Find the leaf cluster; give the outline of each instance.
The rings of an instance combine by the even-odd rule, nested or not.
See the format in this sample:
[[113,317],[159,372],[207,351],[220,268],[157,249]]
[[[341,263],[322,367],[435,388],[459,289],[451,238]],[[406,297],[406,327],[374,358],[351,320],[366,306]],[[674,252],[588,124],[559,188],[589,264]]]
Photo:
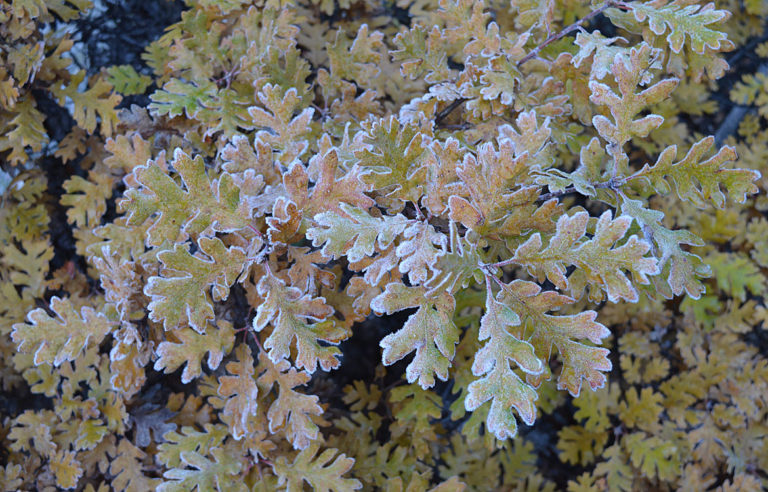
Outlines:
[[[58,26],[88,12],[90,1],[0,1],[0,113],[3,198],[0,207],[0,382],[5,390],[25,390],[49,402],[43,409],[28,408],[0,418],[0,486],[5,490],[359,490],[415,491],[502,490],[758,490],[767,485],[768,362],[764,337],[767,244],[765,78],[760,72],[733,87],[732,99],[758,107],[728,140],[699,134],[695,118],[712,111],[711,93],[729,66],[722,54],[761,32],[759,5],[686,1],[513,0],[506,6],[475,0],[421,0],[395,3],[213,0],[188,2],[180,20],[144,50],[145,71],[128,66],[105,67],[90,77],[72,63],[73,37]],[[75,125],[61,141],[51,141],[37,97],[43,94],[70,110]],[[76,170],[57,191],[48,188],[42,158],[56,158]],[[75,242],[67,262],[54,235],[57,220],[65,220]],[[123,96],[150,93],[148,106],[117,110]],[[539,457],[556,455],[571,475],[539,467]],[[527,438],[532,426],[549,437],[545,439]],[[611,38],[595,27],[610,25]]]

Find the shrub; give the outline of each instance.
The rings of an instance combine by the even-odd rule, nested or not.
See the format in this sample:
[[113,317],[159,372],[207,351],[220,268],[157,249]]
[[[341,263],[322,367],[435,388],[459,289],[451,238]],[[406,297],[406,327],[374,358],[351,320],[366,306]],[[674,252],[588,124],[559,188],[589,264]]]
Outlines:
[[[765,65],[732,87],[733,102],[758,106],[756,115],[738,106],[725,118],[716,101],[729,89],[714,82],[729,73],[724,53],[749,42],[758,57],[768,53],[759,42],[768,8],[760,2],[633,1],[513,0],[508,4],[468,0],[374,2],[189,0],[180,20],[145,48],[141,64],[75,69],[74,38],[64,26],[92,7],[87,0],[2,2],[2,82],[0,86],[4,192],[0,217],[0,380],[5,390],[38,395],[4,411],[1,483],[6,490],[304,490],[589,490],[757,490],[768,485],[766,443],[768,373],[764,294],[768,252],[765,189]],[[45,111],[53,101],[70,112],[73,127],[61,138],[51,138]]]

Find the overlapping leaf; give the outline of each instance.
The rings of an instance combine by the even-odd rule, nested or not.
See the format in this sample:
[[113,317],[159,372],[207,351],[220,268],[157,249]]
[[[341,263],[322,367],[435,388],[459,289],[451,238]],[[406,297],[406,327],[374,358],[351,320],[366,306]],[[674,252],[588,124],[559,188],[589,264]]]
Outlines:
[[233,439],[240,440],[248,433],[248,420],[256,414],[258,402],[257,403],[258,389],[256,383],[254,362],[250,349],[247,344],[240,344],[235,351],[236,360],[230,362],[226,365],[227,375],[222,375],[219,379],[218,394],[225,399],[222,419],[229,424]]
[[298,392],[294,388],[304,385],[310,380],[310,376],[304,371],[298,371],[284,360],[273,363],[265,352],[259,352],[258,379],[259,390],[261,394],[268,394],[276,384],[278,396],[271,404],[267,412],[270,432],[274,433],[282,430],[295,449],[306,449],[319,435],[319,429],[312,417],[322,415],[323,409],[318,403],[318,397],[314,395],[308,395]]
[[252,325],[256,331],[262,331],[269,323],[273,329],[264,343],[272,362],[276,364],[292,355],[290,348],[295,342],[296,352],[295,366],[313,373],[319,365],[325,372],[339,366],[340,350],[335,346],[348,336],[346,330],[337,324],[331,316],[335,310],[321,297],[313,297],[292,286],[288,286],[279,278],[270,273],[263,276],[258,285],[258,292],[265,300],[258,308]]
[[722,41],[727,41],[727,34],[710,28],[709,25],[722,22],[730,16],[730,12],[726,10],[715,10],[715,3],[710,3],[703,6],[696,4],[691,5],[681,4],[677,2],[655,1],[657,2],[632,2],[627,4],[639,22],[643,22],[647,19],[651,30],[657,35],[662,35],[669,29],[666,39],[672,51],[679,53],[683,46],[687,35],[692,50],[697,53],[703,53],[707,47],[714,50],[720,49]]
[[25,162],[29,157],[25,148],[30,147],[32,151],[39,152],[48,141],[48,136],[44,127],[45,115],[37,109],[37,105],[33,97],[25,95],[18,100],[14,107],[15,116],[9,121],[3,123],[2,135],[0,135],[0,151],[11,150],[8,159],[11,164],[19,164]]
[[[335,212],[342,215],[346,214],[341,205],[350,205],[367,211],[376,202],[365,194],[369,187],[360,181],[361,171],[357,165],[340,175],[343,168],[340,164],[338,149],[332,148],[324,152],[317,154],[310,159],[308,168],[297,162],[283,175],[283,184],[292,201],[305,217],[310,218],[321,212]],[[314,182],[314,186],[309,187],[310,174]]]
[[443,42],[442,34],[438,26],[434,26],[428,31],[421,25],[416,25],[407,31],[401,32],[396,35],[393,42],[397,49],[390,52],[393,60],[402,62],[400,70],[403,75],[413,79],[422,77],[426,83],[436,83],[452,79],[455,75],[448,65],[448,57]]
[[360,209],[344,203],[340,203],[339,208],[345,215],[330,211],[321,213],[315,216],[315,221],[319,226],[308,229],[306,237],[312,241],[314,246],[322,246],[323,253],[332,258],[347,257],[350,262],[356,262],[362,259],[373,255],[377,247],[382,250],[390,246],[397,236],[403,232],[408,225],[408,220],[401,215],[374,217]]
[[130,95],[143,94],[153,81],[151,77],[143,74],[139,74],[132,65],[115,65],[107,68],[106,71],[108,75],[107,81],[114,86],[116,91],[124,95]]
[[433,226],[424,222],[415,222],[406,228],[403,234],[404,240],[400,242],[396,250],[396,254],[400,258],[399,269],[401,273],[408,274],[411,284],[415,285],[422,284],[431,276],[431,272],[439,256],[443,256],[447,243],[447,238],[444,233],[437,232]]
[[201,83],[186,83],[174,77],[164,85],[162,89],[154,92],[150,98],[154,101],[148,106],[153,115],[166,115],[174,117],[184,114],[188,118],[196,118],[199,112],[212,103],[217,91],[214,83],[206,81]]
[[[574,397],[580,393],[582,380],[586,380],[592,389],[602,387],[607,380],[603,371],[610,371],[612,367],[607,349],[586,345],[578,340],[588,340],[598,345],[611,332],[603,325],[595,321],[596,315],[595,311],[587,311],[574,315],[559,315],[547,314],[574,302],[571,298],[549,291],[541,292],[541,287],[533,283],[517,280],[503,286],[499,301],[509,306],[520,318],[522,329],[521,339],[525,339],[534,347],[536,355],[544,361],[549,361],[553,347],[557,349],[563,364],[558,380],[558,389],[567,389]],[[537,376],[529,375],[529,381],[537,383],[548,376],[547,371]]]
[[446,292],[452,295],[461,289],[469,285],[479,274],[480,256],[477,245],[459,234],[458,227],[455,222],[449,222],[449,249],[443,249],[437,257],[434,265],[432,274],[424,285],[428,288],[428,296]]
[[536,375],[543,371],[543,362],[535,355],[533,346],[520,338],[520,334],[509,328],[520,326],[520,319],[510,307],[497,301],[489,289],[487,293],[486,310],[481,320],[479,335],[480,341],[487,340],[486,344],[476,353],[472,369],[473,374],[482,378],[470,383],[465,401],[466,410],[473,411],[488,399],[492,400],[487,419],[487,428],[500,440],[515,436],[517,432],[516,420],[512,412],[513,407],[527,425],[532,425],[536,415],[535,401],[537,397],[536,391],[515,373],[513,363],[525,373]]
[[504,218],[509,209],[533,201],[535,191],[527,187],[513,193],[509,188],[517,181],[527,177],[529,153],[516,153],[516,146],[510,138],[500,138],[497,151],[492,143],[483,144],[478,150],[476,158],[472,153],[466,154],[463,161],[457,168],[457,173],[469,192],[472,202],[460,196],[454,195],[449,198],[451,220],[463,223],[465,227],[480,231],[490,228],[497,222]]
[[311,132],[310,124],[314,110],[310,108],[304,108],[299,114],[294,117],[294,112],[299,109],[301,101],[295,88],[291,88],[284,92],[280,87],[270,84],[266,84],[257,95],[261,102],[268,111],[256,106],[248,108],[251,124],[260,129],[255,136],[279,152],[278,158],[281,163],[288,165],[296,158],[301,156],[309,147],[307,137]]
[[417,202],[423,193],[423,184],[426,171],[425,162],[422,156],[425,150],[422,144],[423,135],[416,126],[411,124],[401,125],[393,115],[385,119],[374,121],[364,135],[365,148],[355,153],[364,173],[363,180],[387,197],[386,205],[393,209],[401,209],[403,200]]
[[[603,295],[595,291],[595,287],[602,289],[612,303],[620,300],[637,301],[638,295],[631,281],[624,272],[631,271],[634,281],[644,285],[649,283],[648,275],[656,275],[658,271],[655,259],[644,255],[650,250],[650,245],[633,234],[621,245],[615,246],[624,237],[632,222],[632,216],[621,216],[612,220],[611,211],[606,211],[598,220],[593,238],[588,241],[585,237],[589,216],[588,212],[578,212],[571,217],[562,216],[557,225],[557,232],[543,250],[540,233],[536,233],[516,250],[512,261],[525,266],[529,273],[543,281],[545,277],[562,290],[570,289],[577,296],[587,284],[593,289],[589,298],[599,301]],[[567,266],[577,266],[578,275],[583,275],[583,279],[579,279],[580,290],[565,275]]]
[[353,467],[354,459],[346,457],[343,453],[337,456],[338,450],[334,449],[325,449],[318,457],[319,445],[314,444],[299,453],[290,464],[285,457],[280,457],[275,463],[273,469],[279,478],[278,485],[287,485],[287,490],[291,492],[304,490],[304,480],[317,492],[342,492],[359,489],[363,486],[358,479],[342,477]]
[[182,328],[173,332],[173,337],[177,339],[179,343],[172,341],[164,341],[160,343],[156,350],[158,357],[154,365],[155,370],[160,371],[171,372],[186,364],[181,376],[181,381],[185,384],[200,376],[202,372],[202,359],[208,354],[207,365],[212,370],[217,369],[225,354],[229,352],[234,344],[234,331],[231,324],[225,321],[219,321],[215,329],[209,325],[203,334],[189,328]]
[[180,453],[181,461],[185,468],[174,468],[167,471],[162,475],[168,480],[158,485],[156,490],[163,492],[190,492],[194,491],[203,492],[222,492],[226,490],[241,491],[246,490],[245,485],[236,478],[242,466],[241,461],[228,454],[224,448],[213,448],[210,452],[212,459],[207,456],[195,451],[184,451]]
[[79,85],[84,80],[86,73],[84,69],[72,76],[67,86],[55,85],[51,88],[52,93],[57,97],[59,104],[63,106],[69,98],[75,106],[73,116],[78,125],[88,132],[93,134],[97,125],[97,115],[99,119],[100,131],[106,137],[110,137],[119,121],[117,116],[116,107],[123,98],[114,92],[112,85],[100,78],[90,79],[95,81],[91,87],[83,92],[79,92]]
[[589,87],[592,92],[590,99],[595,104],[608,106],[614,122],[599,114],[593,118],[593,124],[604,139],[619,149],[634,136],[644,137],[663,123],[663,117],[653,114],[635,119],[642,110],[667,98],[678,85],[678,80],[673,78],[660,81],[637,93],[638,85],[649,82],[648,70],[658,55],[649,45],[643,43],[639,48],[631,48],[628,59],[618,54],[611,65],[611,70],[617,82],[620,94],[616,94],[609,86],[595,80],[590,81]]
[[656,244],[654,253],[658,260],[658,267],[662,278],[666,278],[666,286],[658,282],[654,283],[658,292],[667,297],[680,294],[684,291],[691,297],[698,299],[705,290],[699,279],[710,275],[711,269],[703,262],[699,256],[681,248],[681,244],[693,246],[703,246],[703,242],[699,237],[687,230],[671,230],[662,225],[663,212],[645,208],[641,201],[622,197],[621,208],[622,212],[632,217],[639,223],[647,240]]

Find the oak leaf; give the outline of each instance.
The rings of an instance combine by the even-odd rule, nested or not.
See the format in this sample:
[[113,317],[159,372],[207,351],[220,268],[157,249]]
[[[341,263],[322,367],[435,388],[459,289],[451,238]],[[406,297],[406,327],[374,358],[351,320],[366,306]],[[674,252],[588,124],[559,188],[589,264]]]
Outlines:
[[[607,379],[603,371],[610,371],[613,366],[608,358],[609,349],[587,345],[579,341],[585,339],[597,344],[604,338],[610,335],[610,331],[603,325],[595,321],[596,315],[595,311],[587,311],[574,315],[554,315],[546,313],[573,303],[574,299],[549,291],[541,292],[541,287],[534,283],[516,280],[509,284],[503,284],[499,300],[510,307],[520,317],[523,336],[533,346],[538,357],[545,361],[549,361],[553,347],[557,349],[563,364],[558,380],[558,389],[567,389],[574,397],[579,395],[583,379],[587,381],[592,389],[602,387]],[[528,375],[528,381],[537,384],[548,377],[547,370],[540,375]]]
[[[268,324],[272,324],[272,331],[263,344],[272,362],[276,364],[290,356],[290,347],[295,342],[297,352],[295,364],[313,374],[319,364],[324,371],[328,371],[339,366],[340,350],[335,346],[348,335],[344,329],[339,327],[331,317],[335,310],[321,297],[312,298],[309,294],[304,294],[297,288],[288,285],[269,271],[258,283],[258,292],[265,300],[258,308],[253,323],[254,330],[261,332]],[[322,346],[319,341],[325,342]]]
[[714,144],[715,138],[710,136],[695,143],[682,160],[673,163],[677,153],[677,145],[669,146],[661,153],[653,167],[646,164],[642,170],[633,176],[647,181],[659,193],[668,193],[672,186],[682,200],[690,201],[699,208],[704,208],[707,201],[720,209],[724,208],[726,199],[721,189],[726,189],[735,202],[744,203],[748,194],[758,193],[758,187],[754,182],[760,178],[760,172],[748,169],[727,169],[725,163],[738,159],[734,148],[729,146],[722,147],[716,154],[704,160],[704,156]]
[[34,364],[51,363],[57,367],[66,361],[74,361],[89,344],[98,345],[113,328],[112,323],[102,314],[87,306],[77,312],[69,299],[64,299],[54,296],[50,302],[50,308],[58,317],[50,317],[42,307],[32,311],[26,316],[30,324],[22,323],[15,324],[11,336],[19,351],[26,353],[34,352]]
[[374,311],[388,314],[418,306],[418,311],[411,315],[401,329],[385,337],[380,343],[383,350],[382,358],[385,365],[390,365],[416,350],[416,356],[406,369],[406,378],[410,384],[417,380],[424,390],[434,385],[436,376],[442,380],[447,380],[448,370],[455,353],[455,346],[458,342],[459,332],[452,319],[455,303],[453,296],[445,292],[429,297],[424,287],[406,287],[403,283],[395,282],[387,285],[385,291],[371,301],[371,307]]
[[[590,300],[600,301],[603,295],[594,291],[594,286],[604,290],[610,302],[617,302],[620,298],[634,303],[640,297],[624,271],[630,271],[636,283],[649,284],[648,275],[656,275],[658,271],[655,259],[645,257],[651,246],[633,234],[621,246],[613,246],[624,237],[632,222],[632,217],[625,215],[612,220],[610,211],[605,211],[598,220],[593,238],[588,240],[584,238],[589,217],[588,212],[578,212],[571,217],[564,215],[558,221],[556,234],[551,238],[547,247],[543,248],[540,234],[536,233],[516,250],[512,261],[525,267],[530,274],[538,277],[541,282],[545,277],[562,290],[570,289],[574,294],[579,294],[585,285],[591,286]],[[578,270],[571,276],[584,275],[579,281],[581,289],[575,287],[575,282],[565,277],[566,266],[575,265]]]
[[227,375],[219,376],[219,383],[218,394],[226,400],[222,413],[222,419],[229,425],[233,439],[240,440],[248,433],[248,420],[256,414],[258,401],[258,389],[256,383],[254,362],[250,349],[247,344],[240,344],[235,351],[236,360],[230,362],[226,365]]
[[709,3],[703,6],[695,4],[688,5],[660,0],[653,2],[632,2],[627,4],[637,20],[643,22],[648,19],[649,27],[655,34],[661,36],[669,29],[666,39],[672,51],[680,53],[687,35],[692,51],[702,53],[708,48],[716,50],[720,48],[723,41],[727,41],[727,33],[716,31],[707,26],[711,24],[719,23],[730,17],[730,12],[726,10],[715,10],[715,3]]
[[514,372],[515,366],[524,372],[535,375],[543,372],[543,362],[536,356],[532,345],[516,336],[508,328],[520,325],[520,318],[510,307],[496,300],[488,285],[485,315],[481,319],[478,336],[481,341],[488,340],[485,344],[475,355],[472,372],[476,376],[483,376],[468,386],[468,393],[465,399],[465,406],[468,411],[473,411],[486,401],[492,400],[491,407],[487,417],[487,431],[494,433],[497,439],[502,440],[517,435],[517,424],[511,408],[515,408],[525,424],[532,425],[536,415],[535,401],[537,397],[537,392]]
[[196,235],[211,227],[216,231],[231,232],[248,226],[251,219],[251,208],[246,200],[241,197],[239,189],[229,173],[224,173],[216,180],[212,180],[206,175],[204,159],[199,155],[193,159],[177,147],[172,164],[183,180],[186,190],[182,189],[156,162],[150,161],[144,166],[138,166],[133,172],[138,185],[127,190],[120,206],[127,214],[129,225],[140,225],[156,213],[161,214],[155,220],[148,232],[147,244],[157,246],[165,239],[176,240],[182,230],[187,234]]
[[264,351],[259,353],[258,377],[259,393],[263,395],[269,394],[273,387],[277,385],[277,398],[270,404],[267,414],[270,432],[274,433],[282,430],[295,449],[305,449],[319,437],[319,429],[312,417],[322,415],[323,409],[318,403],[319,398],[314,395],[308,395],[298,392],[294,388],[304,385],[310,380],[309,374],[303,371],[298,371],[284,360],[273,363]]
[[52,94],[56,96],[60,105],[64,106],[67,100],[71,100],[74,105],[73,117],[79,126],[89,133],[93,133],[97,125],[97,115],[99,119],[100,131],[105,137],[110,137],[119,122],[116,107],[123,98],[113,91],[113,86],[105,80],[98,76],[94,77],[89,80],[91,87],[82,92],[78,89],[86,74],[84,69],[73,75],[64,88],[60,82],[51,87]]
[[[203,333],[208,320],[214,319],[214,315],[211,297],[216,301],[224,300],[228,297],[230,288],[241,274],[246,264],[246,253],[240,248],[235,246],[227,248],[220,239],[202,237],[197,242],[199,252],[193,255],[189,252],[187,243],[176,243],[172,250],[165,250],[158,253],[157,257],[164,267],[161,276],[149,277],[143,292],[152,299],[148,307],[150,319],[157,322],[162,322],[165,330],[171,330],[186,322],[199,333]],[[212,294],[208,293],[208,287],[212,287]]]
[[204,332],[200,333],[195,330],[185,327],[174,331],[169,335],[178,340],[179,344],[172,341],[162,341],[155,350],[158,357],[154,364],[154,369],[158,371],[171,372],[186,364],[181,376],[182,383],[186,384],[202,374],[202,359],[208,354],[207,365],[212,370],[217,369],[223,358],[231,349],[234,344],[235,335],[231,324],[222,320],[217,323],[216,330],[209,325]]
[[356,262],[366,257],[373,256],[377,247],[382,250],[390,246],[397,236],[405,230],[409,221],[402,215],[375,217],[360,209],[344,203],[340,203],[339,208],[344,215],[331,211],[318,214],[314,219],[318,226],[308,229],[306,237],[312,241],[315,247],[322,245],[323,254],[334,259],[345,255],[351,262]]
[[290,464],[285,456],[277,457],[272,468],[279,478],[278,485],[286,485],[289,492],[298,492],[304,490],[304,481],[310,484],[316,492],[345,492],[359,489],[363,486],[360,481],[356,479],[343,477],[352,467],[355,461],[344,454],[337,454],[338,450],[332,448],[326,449],[318,456],[319,444],[313,444],[300,452]]

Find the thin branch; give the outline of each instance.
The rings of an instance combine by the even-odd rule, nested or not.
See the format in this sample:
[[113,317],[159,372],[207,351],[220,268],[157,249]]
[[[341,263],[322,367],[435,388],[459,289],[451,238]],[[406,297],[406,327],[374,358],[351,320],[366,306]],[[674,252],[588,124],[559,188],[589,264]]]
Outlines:
[[464,98],[460,98],[455,100],[440,112],[436,116],[435,120],[435,124],[438,125],[453,111],[463,104],[463,103],[468,100]]
[[[630,7],[622,1],[616,0],[607,0],[605,4],[557,33],[549,36],[543,43],[537,46],[516,64],[518,67],[536,57],[541,50],[550,44],[566,36],[580,27],[585,23],[603,12],[609,8],[618,8],[629,9]],[[436,115],[435,122],[437,126],[452,112],[466,102],[467,98],[460,98],[455,100],[443,110]]]
[[581,27],[585,23],[611,7],[628,9],[629,7],[623,1],[608,0],[604,5],[593,11],[581,19],[575,22],[557,33],[550,36],[541,44],[536,47],[518,62],[517,67],[527,62],[536,57],[541,50],[550,44],[562,38]]

